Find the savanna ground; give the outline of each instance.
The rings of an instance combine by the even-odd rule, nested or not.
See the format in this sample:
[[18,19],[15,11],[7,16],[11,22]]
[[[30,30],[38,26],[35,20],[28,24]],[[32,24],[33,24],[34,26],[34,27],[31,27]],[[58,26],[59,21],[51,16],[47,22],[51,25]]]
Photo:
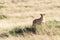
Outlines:
[[[60,40],[60,0],[0,0],[0,40]],[[30,30],[26,30],[26,28],[32,29],[30,28],[32,28],[32,24],[33,20],[39,18],[41,13],[43,14],[47,14],[44,16],[44,19],[42,25],[36,25],[36,30],[34,31],[37,31],[37,34],[30,33],[34,30],[32,30],[28,31]]]

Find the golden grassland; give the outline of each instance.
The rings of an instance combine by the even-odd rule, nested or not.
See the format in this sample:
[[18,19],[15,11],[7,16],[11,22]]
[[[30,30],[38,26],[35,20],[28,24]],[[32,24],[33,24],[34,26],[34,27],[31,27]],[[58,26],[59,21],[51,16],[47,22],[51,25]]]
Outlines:
[[[60,0],[0,0],[0,40],[60,40]],[[32,28],[32,24],[33,20],[39,18],[40,16],[40,14],[46,14],[44,17],[42,25],[36,25],[36,29],[35,30],[31,30]],[[33,33],[33,31],[36,31],[36,34]],[[26,29],[27,27],[28,29],[29,30]]]

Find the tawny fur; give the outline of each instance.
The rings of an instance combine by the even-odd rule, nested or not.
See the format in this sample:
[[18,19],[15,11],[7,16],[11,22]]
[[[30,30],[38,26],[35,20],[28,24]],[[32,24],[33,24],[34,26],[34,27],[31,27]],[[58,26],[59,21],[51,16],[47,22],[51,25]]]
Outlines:
[[46,14],[39,14],[42,16],[40,18],[33,20],[33,25],[38,24],[39,26],[42,22],[43,20],[43,16]]

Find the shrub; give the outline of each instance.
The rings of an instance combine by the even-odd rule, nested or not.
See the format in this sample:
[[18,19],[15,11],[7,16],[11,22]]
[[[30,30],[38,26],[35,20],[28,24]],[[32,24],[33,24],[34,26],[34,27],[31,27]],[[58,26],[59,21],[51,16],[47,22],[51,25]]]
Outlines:
[[23,35],[23,30],[18,27],[15,28],[8,32],[11,34],[14,35]]
[[24,31],[24,32],[29,33],[37,34],[36,33],[36,28],[32,27],[26,27]]

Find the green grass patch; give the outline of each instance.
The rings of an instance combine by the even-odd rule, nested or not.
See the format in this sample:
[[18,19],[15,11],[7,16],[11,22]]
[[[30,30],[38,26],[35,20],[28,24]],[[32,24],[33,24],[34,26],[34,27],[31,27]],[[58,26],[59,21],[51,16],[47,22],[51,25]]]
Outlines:
[[6,8],[6,6],[2,6],[1,4],[0,9],[2,8]]
[[36,27],[37,31],[41,34],[53,35],[60,35],[60,22],[58,21],[54,21],[56,20],[52,21],[48,21],[44,24],[40,25],[36,25]]
[[3,19],[8,17],[5,15],[0,15],[0,19]]

